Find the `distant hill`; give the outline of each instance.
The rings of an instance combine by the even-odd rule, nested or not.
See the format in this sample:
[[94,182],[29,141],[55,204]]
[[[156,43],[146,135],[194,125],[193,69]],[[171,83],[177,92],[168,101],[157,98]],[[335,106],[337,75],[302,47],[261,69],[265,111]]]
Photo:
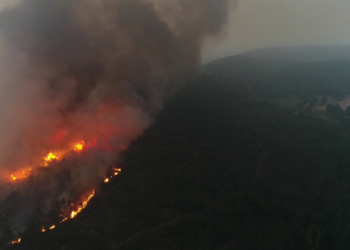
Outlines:
[[208,63],[203,66],[204,72],[209,73],[219,74],[226,75],[233,75],[237,76],[242,75],[247,75],[247,72],[250,72],[250,74],[262,74],[265,72],[274,71],[286,68],[295,64],[293,62],[285,61],[283,62],[271,59],[263,59],[246,56],[242,55],[237,56],[231,56],[216,60]]
[[251,87],[255,87],[262,86],[266,95],[266,91],[269,87],[269,94],[274,93],[273,96],[287,96],[292,94],[300,96],[327,95],[342,98],[350,94],[350,46],[318,46],[287,47],[277,47],[260,49],[244,53],[239,55],[231,56],[216,60],[203,65],[203,74],[208,75],[216,75],[225,77],[227,81],[244,83]]
[[272,72],[274,75],[279,71],[295,67],[299,65],[304,65],[305,68],[315,67],[311,65],[324,64],[330,64],[336,67],[340,64],[348,64],[350,60],[350,45],[342,46],[329,46],[314,45],[310,46],[290,47],[275,47],[259,49],[243,53],[238,55],[230,56],[215,60],[203,65],[203,72],[217,74],[239,77],[243,75],[246,77],[254,75],[260,77]]
[[316,45],[307,45],[309,46],[287,47],[274,47],[259,49],[247,52],[240,55],[241,56],[264,60],[286,61],[303,62],[307,62],[329,60],[345,58],[350,58],[350,45],[338,46]]

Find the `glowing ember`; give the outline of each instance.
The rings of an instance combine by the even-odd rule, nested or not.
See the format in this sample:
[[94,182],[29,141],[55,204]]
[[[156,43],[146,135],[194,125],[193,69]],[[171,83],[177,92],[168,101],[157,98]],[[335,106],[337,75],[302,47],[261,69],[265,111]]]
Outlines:
[[51,230],[55,228],[55,225],[54,225],[50,227],[50,231]]
[[46,157],[45,159],[44,157],[44,164],[42,165],[47,166],[48,166],[49,163],[54,160],[58,160],[58,157],[53,154],[54,153],[49,153]]
[[19,244],[21,242],[21,238],[17,239],[19,240],[13,241],[12,240],[11,244]]
[[47,157],[46,156],[45,161],[51,161],[59,158],[56,157],[56,156],[51,153],[49,153]]
[[12,181],[17,181],[17,180],[25,178],[29,176],[32,170],[31,168],[24,170],[13,173],[6,175],[3,177],[2,178],[2,179],[6,179]]
[[109,178],[106,178],[104,181],[104,183],[108,183],[109,182]]
[[77,152],[82,151],[84,147],[85,143],[86,142],[82,141],[74,147],[74,150]]
[[72,219],[77,216],[78,212],[74,211],[72,211],[71,214],[71,219]]
[[117,176],[122,170],[119,168],[114,168],[114,172],[115,170],[114,175],[115,176]]
[[44,225],[41,230],[42,232],[46,232],[45,227],[44,229]]
[[[83,201],[81,207],[78,208],[77,211],[72,211],[71,214],[70,218],[72,219],[76,217],[78,213],[80,213],[88,204],[88,203],[92,198],[95,194],[95,192],[94,190],[84,202]],[[65,221],[64,219],[62,222]]]
[[66,218],[64,219],[59,223],[62,223],[68,220],[68,218]]

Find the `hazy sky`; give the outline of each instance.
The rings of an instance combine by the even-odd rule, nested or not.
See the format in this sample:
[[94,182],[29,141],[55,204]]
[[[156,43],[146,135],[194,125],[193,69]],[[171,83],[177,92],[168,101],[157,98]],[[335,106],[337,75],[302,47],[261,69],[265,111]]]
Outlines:
[[[228,29],[228,33],[220,39],[220,42],[211,42],[209,47],[207,45],[204,53],[204,60],[235,54],[257,48],[275,46],[281,46],[313,44],[350,44],[350,0],[239,0],[239,6],[232,16]],[[13,4],[18,0],[0,0],[0,8]]]
[[350,44],[350,0],[240,0],[238,9],[235,12],[229,24],[227,36],[222,38],[220,43],[212,45],[206,49],[204,56],[205,60],[209,59],[233,54],[257,48],[275,46],[315,44]]

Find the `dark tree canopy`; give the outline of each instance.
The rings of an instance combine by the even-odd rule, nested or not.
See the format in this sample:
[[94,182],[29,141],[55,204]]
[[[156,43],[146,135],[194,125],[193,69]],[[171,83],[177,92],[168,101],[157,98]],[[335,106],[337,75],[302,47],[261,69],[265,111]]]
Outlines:
[[323,106],[327,104],[328,100],[327,96],[323,96],[321,99],[321,103]]

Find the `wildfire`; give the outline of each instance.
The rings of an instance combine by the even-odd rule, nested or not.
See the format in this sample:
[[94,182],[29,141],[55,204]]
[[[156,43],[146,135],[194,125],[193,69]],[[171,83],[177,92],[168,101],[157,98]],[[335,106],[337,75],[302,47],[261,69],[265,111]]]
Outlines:
[[74,150],[74,151],[79,152],[83,150],[84,148],[85,142],[83,141],[82,140],[79,144],[75,145]]
[[13,173],[6,175],[3,177],[2,178],[2,179],[6,179],[14,182],[20,179],[27,178],[25,177],[29,176],[32,170],[31,168],[24,170]]
[[[70,218],[72,219],[76,217],[77,215],[78,214],[87,206],[89,201],[92,199],[95,194],[95,193],[94,189],[93,191],[89,196],[82,204],[77,210],[78,211],[72,211],[71,214]],[[62,222],[65,221],[64,219]]]
[[[94,197],[95,193],[95,190],[92,191],[92,192],[84,202],[83,201],[81,205],[76,211],[72,211],[71,214],[70,218],[72,219],[76,217],[84,208],[86,208],[90,200]],[[56,228],[55,224],[54,226],[53,224],[49,229],[51,230]],[[60,223],[62,223],[68,220],[68,218],[64,218]],[[44,232],[46,232],[46,230],[43,225],[41,231]]]
[[48,166],[48,164],[54,160],[58,160],[59,158],[52,153],[50,153],[44,158],[44,162],[43,166]]
[[21,238],[19,238],[19,239],[11,242],[12,245],[17,244],[19,244],[21,242]]
[[[43,156],[42,162],[38,165],[42,167],[48,167],[52,161],[59,161],[61,157],[68,153],[72,151],[79,152],[83,151],[83,150],[95,147],[97,145],[96,138],[91,142],[84,143],[86,142],[82,140],[79,142],[74,144],[70,144],[74,146],[72,146],[67,149],[48,153],[44,158]],[[10,173],[6,175],[5,175],[1,178],[4,179],[9,180],[14,182],[27,177],[30,176],[30,175],[32,171],[32,167],[27,167],[15,173]],[[107,143],[106,145],[102,145],[101,148],[108,148],[108,147]]]
[[[32,168],[27,168],[18,172],[9,174],[10,175],[6,175],[1,179],[7,179],[12,181],[16,181],[27,177],[31,174],[32,170]],[[64,152],[63,154],[73,150],[77,152],[80,152],[87,148],[90,148],[96,145],[96,141],[94,139],[93,143],[89,143],[85,144],[85,142],[81,141],[73,146],[72,148]],[[43,167],[48,167],[51,161],[58,161],[59,159],[55,152],[49,152],[46,157],[43,157],[43,162],[39,165]],[[61,156],[62,152],[58,154]]]
[[[52,152],[48,153],[46,157],[43,157],[43,161],[40,166],[44,167],[48,167],[52,161],[58,161],[61,156],[70,151],[80,152],[86,149],[96,146],[96,140],[94,140],[93,143],[89,143],[85,144],[85,142],[81,141],[73,146],[70,150],[56,152]],[[68,219],[72,219],[76,217],[82,210],[86,208],[89,202],[95,195],[95,190],[94,189],[84,202],[82,202],[80,206],[76,211],[72,211],[69,217],[65,217],[60,223],[67,221]],[[4,179],[9,179],[13,181],[16,181],[20,179],[28,177],[32,173],[32,168],[25,168],[27,169],[1,177]],[[113,168],[113,175],[116,176],[123,170],[119,168]],[[12,244],[18,244],[22,241],[20,237],[18,240],[10,242]],[[108,183],[113,177],[112,175],[111,178],[106,178],[103,183]],[[45,232],[47,231],[43,225],[40,232]],[[55,224],[48,228],[52,230],[56,228]]]
[[[79,214],[88,204],[88,203],[92,198],[95,194],[95,193],[94,189],[92,192],[84,202],[82,202],[81,206],[76,210],[78,211],[72,211],[71,214],[70,218],[72,219],[76,217],[78,213]],[[68,218],[64,218],[60,223],[62,223],[68,220]],[[54,225],[52,225],[49,229],[51,230],[57,227]],[[45,227],[44,229],[44,225],[41,230],[42,232],[46,232]]]

